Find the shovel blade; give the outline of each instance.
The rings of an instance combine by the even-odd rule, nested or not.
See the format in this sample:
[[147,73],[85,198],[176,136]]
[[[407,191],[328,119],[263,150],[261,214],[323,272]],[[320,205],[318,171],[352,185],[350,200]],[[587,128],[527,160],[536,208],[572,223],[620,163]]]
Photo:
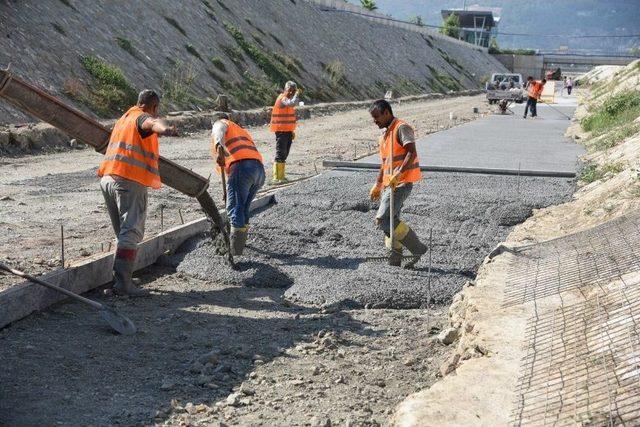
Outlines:
[[136,333],[137,329],[134,323],[129,319],[123,315],[110,308],[104,305],[100,311],[102,318],[110,325],[112,329],[123,335],[132,335]]

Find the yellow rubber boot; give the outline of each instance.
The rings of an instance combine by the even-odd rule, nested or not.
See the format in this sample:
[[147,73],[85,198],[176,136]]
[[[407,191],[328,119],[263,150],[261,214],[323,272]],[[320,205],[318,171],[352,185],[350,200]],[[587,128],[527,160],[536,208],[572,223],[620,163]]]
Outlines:
[[404,222],[400,221],[396,227],[393,233],[394,236],[393,247],[391,245],[391,238],[385,236],[385,245],[390,251],[389,261],[389,265],[398,267],[401,266],[403,253],[403,246],[401,242],[406,236],[410,229]]
[[287,180],[285,174],[285,169],[286,163],[282,162],[278,164],[279,169],[278,172],[278,179],[282,182],[286,182]]
[[278,164],[276,161],[273,165],[273,171],[272,180],[275,181],[273,182],[278,181]]

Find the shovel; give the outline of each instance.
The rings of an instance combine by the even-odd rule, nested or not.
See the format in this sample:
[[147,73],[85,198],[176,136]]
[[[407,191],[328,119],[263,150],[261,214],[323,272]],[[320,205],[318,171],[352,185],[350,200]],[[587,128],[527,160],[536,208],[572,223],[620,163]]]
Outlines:
[[83,297],[68,290],[43,281],[23,272],[12,268],[0,262],[0,269],[7,272],[26,279],[38,284],[62,293],[78,301],[88,305],[100,311],[101,316],[109,325],[114,330],[123,335],[131,335],[136,333],[136,327],[132,321],[108,306]]

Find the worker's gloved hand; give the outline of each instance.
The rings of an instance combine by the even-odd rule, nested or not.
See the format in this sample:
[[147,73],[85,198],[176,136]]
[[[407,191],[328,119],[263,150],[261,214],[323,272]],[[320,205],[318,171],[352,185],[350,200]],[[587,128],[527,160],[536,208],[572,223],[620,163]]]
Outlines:
[[397,186],[399,182],[400,172],[395,172],[389,179],[388,185],[392,187],[396,187]]
[[379,200],[381,193],[382,188],[380,184],[381,183],[377,183],[371,188],[370,193],[370,197],[372,201],[376,201]]

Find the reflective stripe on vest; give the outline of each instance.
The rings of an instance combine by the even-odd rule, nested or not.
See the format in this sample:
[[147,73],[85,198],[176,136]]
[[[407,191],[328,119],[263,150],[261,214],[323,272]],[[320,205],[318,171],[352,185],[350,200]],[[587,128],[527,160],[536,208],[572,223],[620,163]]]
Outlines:
[[283,106],[281,102],[285,98],[284,94],[280,94],[276,100],[272,110],[270,125],[270,130],[273,132],[291,132],[295,131],[297,120],[294,106]]
[[252,159],[260,161],[262,163],[263,159],[256,147],[248,131],[247,131],[232,121],[223,119],[222,121],[227,125],[227,130],[224,137],[225,170],[227,174],[229,173],[231,164],[240,160]]
[[[409,125],[396,117],[380,140],[380,153],[382,161],[383,173],[383,185],[387,186],[394,170],[402,165],[407,154],[408,150],[399,143],[398,138],[398,128],[402,125]],[[411,163],[406,166],[403,172],[398,179],[398,183],[412,183],[421,180],[421,172],[417,152]],[[389,145],[393,143],[393,159],[389,159]]]
[[137,126],[137,120],[144,112],[140,107],[134,106],[127,111],[116,123],[112,131],[107,149],[98,171],[98,176],[115,175],[136,182],[147,187],[160,188],[161,184],[158,162],[159,157],[158,138],[155,133],[143,139],[140,135]]

